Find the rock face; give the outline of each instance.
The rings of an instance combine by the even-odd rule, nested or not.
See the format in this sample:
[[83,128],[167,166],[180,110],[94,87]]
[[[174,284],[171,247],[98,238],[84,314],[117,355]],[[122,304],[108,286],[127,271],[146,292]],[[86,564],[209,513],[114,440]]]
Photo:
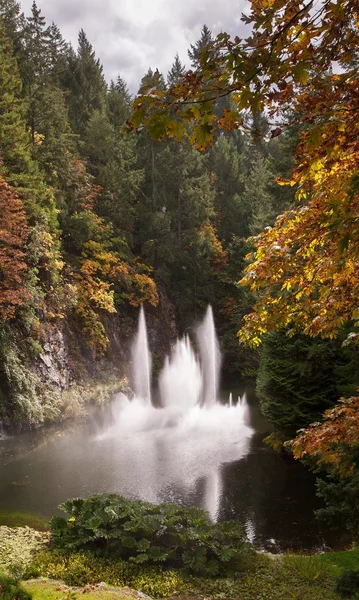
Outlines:
[[[90,349],[78,318],[74,313],[67,315],[63,318],[55,318],[44,314],[38,330],[38,337],[33,342],[32,351],[28,352],[29,344],[20,329],[8,343],[8,347],[0,356],[0,436],[7,432],[17,432],[23,429],[36,428],[50,422],[55,422],[86,414],[88,405],[101,403],[112,394],[123,388],[126,376],[131,385],[131,344],[137,328],[139,308],[127,306],[115,314],[103,316],[102,322],[110,343],[106,355],[100,356]],[[156,308],[149,306],[145,307],[155,377],[162,367],[165,354],[169,351],[171,342],[177,337],[175,313],[174,308],[164,290],[159,290],[160,302]]]
[[59,326],[48,326],[44,333],[43,353],[39,354],[38,366],[43,377],[51,381],[62,389],[67,389],[71,379],[71,374],[69,366],[69,353],[64,334]]

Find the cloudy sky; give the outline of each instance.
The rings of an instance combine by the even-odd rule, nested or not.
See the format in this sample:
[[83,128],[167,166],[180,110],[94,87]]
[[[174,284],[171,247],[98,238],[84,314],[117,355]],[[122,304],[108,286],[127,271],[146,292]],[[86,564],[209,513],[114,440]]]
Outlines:
[[[65,39],[77,47],[77,35],[80,28],[84,29],[104,67],[106,80],[115,79],[119,73],[127,82],[132,92],[136,92],[140,80],[150,66],[159,70],[166,74],[171,65],[174,55],[178,52],[182,61],[189,67],[187,53],[188,46],[200,37],[201,29],[204,23],[215,33],[226,31],[235,35],[243,35],[243,26],[240,22],[240,17],[247,7],[247,0],[37,0],[37,4],[48,22],[54,21],[59,27]],[[33,0],[21,0],[22,10],[28,15]]]

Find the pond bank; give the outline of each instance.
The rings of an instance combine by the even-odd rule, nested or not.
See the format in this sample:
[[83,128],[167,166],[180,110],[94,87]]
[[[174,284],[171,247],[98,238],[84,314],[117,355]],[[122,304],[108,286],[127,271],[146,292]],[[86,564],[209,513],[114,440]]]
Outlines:
[[[78,598],[85,593],[87,598],[115,598],[120,600],[130,598],[162,598],[182,600],[188,599],[227,600],[287,600],[291,598],[298,600],[339,600],[339,596],[335,591],[336,579],[346,569],[359,569],[359,548],[350,550],[313,555],[279,555],[273,560],[262,554],[257,554],[244,571],[225,578],[203,578],[190,576],[172,571],[164,571],[160,568],[144,569],[136,579],[136,589],[127,584],[124,573],[119,576],[124,578],[118,586],[118,571],[114,560],[112,570],[114,581],[111,581],[111,570],[107,569],[107,574],[96,567],[96,559],[75,553],[64,571],[64,566],[54,553],[51,564],[43,560],[43,571],[36,576],[40,579],[24,582],[25,588],[33,594],[33,600],[64,598],[69,591],[73,590],[73,598]],[[36,556],[45,556],[42,550],[48,547],[49,533],[42,533],[28,527],[12,528],[4,526],[0,528],[0,570],[12,572],[21,577]],[[48,577],[49,573],[59,573],[62,577]],[[84,574],[88,579],[88,586],[83,583]],[[76,586],[76,577],[80,581]]]

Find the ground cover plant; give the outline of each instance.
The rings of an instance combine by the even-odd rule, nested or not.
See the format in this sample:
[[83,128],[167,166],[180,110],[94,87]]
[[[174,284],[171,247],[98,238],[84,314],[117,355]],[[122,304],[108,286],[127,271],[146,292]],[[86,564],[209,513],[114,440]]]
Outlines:
[[158,564],[178,568],[185,568],[194,573],[213,576],[237,569],[244,555],[253,553],[240,523],[232,521],[213,524],[209,522],[205,511],[195,508],[188,509],[174,504],[155,505],[148,502],[126,499],[115,494],[98,494],[85,499],[77,498],[68,500],[59,506],[70,515],[69,519],[57,516],[51,520],[52,542],[55,548],[70,551],[91,550],[99,556],[111,556],[127,560],[135,564]]
[[[66,553],[56,550],[40,553],[28,573],[28,577],[46,577],[64,581],[67,586],[85,588],[103,581],[109,586],[128,587],[133,590],[137,590],[154,598],[166,598],[182,600],[196,599],[233,600],[340,600],[340,596],[336,591],[337,574],[350,564],[359,566],[358,552],[354,551],[311,556],[301,555],[284,555],[270,558],[259,553],[251,557],[241,571],[224,577],[206,577],[191,575],[184,570],[166,570],[159,566],[153,567],[137,565],[118,559],[97,557],[90,553]],[[32,589],[32,581],[25,585]],[[58,597],[49,593],[48,598]],[[39,598],[47,597],[39,594]]]
[[1,600],[31,600],[32,597],[30,593],[24,590],[23,588],[16,579],[10,576],[6,575],[0,573],[0,594]]

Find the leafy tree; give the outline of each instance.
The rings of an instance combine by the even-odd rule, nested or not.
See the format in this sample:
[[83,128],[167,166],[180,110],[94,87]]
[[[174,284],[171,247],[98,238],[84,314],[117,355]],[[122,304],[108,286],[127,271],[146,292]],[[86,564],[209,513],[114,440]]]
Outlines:
[[355,396],[348,399],[341,399],[335,408],[325,412],[323,421],[315,423],[300,433],[291,445],[295,458],[303,460],[318,471],[324,471],[329,476],[318,480],[318,493],[325,501],[327,506],[319,510],[317,515],[336,527],[342,527],[353,534],[355,540],[359,540],[359,514],[357,501],[359,490],[359,459],[358,430],[359,398]]

